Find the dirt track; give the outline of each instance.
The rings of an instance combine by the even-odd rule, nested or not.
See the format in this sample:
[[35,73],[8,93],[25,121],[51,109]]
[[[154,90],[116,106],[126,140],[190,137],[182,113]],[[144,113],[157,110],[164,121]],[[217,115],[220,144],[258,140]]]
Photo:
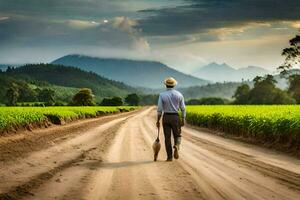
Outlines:
[[160,153],[158,162],[153,162],[151,146],[156,134],[154,108],[148,108],[132,113],[87,120],[57,127],[3,137],[0,140],[0,199],[34,199],[38,200],[57,199],[173,199],[300,199],[300,160],[277,153],[273,151],[227,139],[188,127],[183,127],[183,134],[182,147],[180,151],[180,159],[172,162],[164,162],[166,157],[164,145]]

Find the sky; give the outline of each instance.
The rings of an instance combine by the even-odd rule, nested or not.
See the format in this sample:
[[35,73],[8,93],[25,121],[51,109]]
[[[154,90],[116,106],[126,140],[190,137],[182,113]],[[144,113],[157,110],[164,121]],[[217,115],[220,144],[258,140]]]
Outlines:
[[145,60],[156,60],[164,63],[183,72],[192,73],[200,67],[211,62],[226,63],[236,68],[251,66],[261,66],[273,72],[283,61],[281,54],[282,49],[289,46],[288,40],[300,33],[300,1],[295,0],[146,0],[0,0],[0,64],[8,64],[50,62],[67,54],[81,54],[101,57],[122,58]]

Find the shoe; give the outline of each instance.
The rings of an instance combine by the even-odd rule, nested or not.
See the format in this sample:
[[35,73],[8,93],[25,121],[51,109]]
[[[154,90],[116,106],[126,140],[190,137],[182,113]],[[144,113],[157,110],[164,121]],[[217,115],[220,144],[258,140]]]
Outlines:
[[172,158],[168,158],[166,161],[168,162],[172,162],[173,159]]
[[179,158],[179,154],[178,151],[179,149],[177,145],[174,145],[174,158],[177,159]]

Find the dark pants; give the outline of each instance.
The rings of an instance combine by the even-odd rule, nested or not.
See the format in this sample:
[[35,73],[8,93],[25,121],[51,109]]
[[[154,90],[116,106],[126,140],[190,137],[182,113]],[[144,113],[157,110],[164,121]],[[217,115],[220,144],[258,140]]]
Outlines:
[[171,136],[171,132],[173,133],[174,143],[175,145],[179,145],[181,138],[181,125],[179,115],[171,114],[173,115],[168,114],[164,114],[163,117],[163,126],[165,141],[165,145],[168,158],[172,158],[173,157],[172,154],[173,154],[172,149]]

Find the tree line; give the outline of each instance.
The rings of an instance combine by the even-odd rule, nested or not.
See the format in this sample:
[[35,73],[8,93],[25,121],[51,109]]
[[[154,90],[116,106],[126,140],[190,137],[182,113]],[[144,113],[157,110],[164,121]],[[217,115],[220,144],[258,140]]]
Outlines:
[[96,102],[95,97],[91,89],[87,88],[82,88],[75,94],[70,102],[66,102],[56,101],[55,96],[55,91],[49,88],[40,89],[40,88],[33,89],[29,87],[25,84],[20,86],[15,83],[11,83],[10,87],[6,90],[6,105],[11,106],[18,106],[16,105],[25,106],[61,106],[65,105],[74,106],[97,106],[95,105],[104,106],[119,106],[128,105],[132,106],[145,105],[152,105],[156,104],[159,95],[139,95],[135,93],[128,94],[125,98],[117,97],[119,96],[111,97],[107,97],[103,98],[101,102]]
[[[140,98],[137,94],[133,93],[134,94],[129,94],[124,98],[124,102],[123,100],[121,97],[118,97],[104,98],[99,105],[104,106],[120,106],[124,105],[124,103],[127,105],[134,106],[138,106],[140,102]],[[97,105],[95,101],[95,99],[91,89],[87,88],[82,88],[74,95],[73,100],[71,103],[71,105],[78,106],[93,106]]]
[[233,97],[235,98],[234,104],[296,104],[300,104],[300,74],[295,74],[291,69],[295,66],[299,66],[300,62],[300,35],[297,35],[289,41],[290,47],[283,49],[282,54],[285,58],[283,65],[279,66],[277,70],[280,70],[280,76],[288,81],[289,86],[286,90],[282,90],[276,87],[276,81],[272,75],[268,75],[264,77],[257,76],[253,81],[255,86],[251,89],[248,84],[244,84],[238,87]]

